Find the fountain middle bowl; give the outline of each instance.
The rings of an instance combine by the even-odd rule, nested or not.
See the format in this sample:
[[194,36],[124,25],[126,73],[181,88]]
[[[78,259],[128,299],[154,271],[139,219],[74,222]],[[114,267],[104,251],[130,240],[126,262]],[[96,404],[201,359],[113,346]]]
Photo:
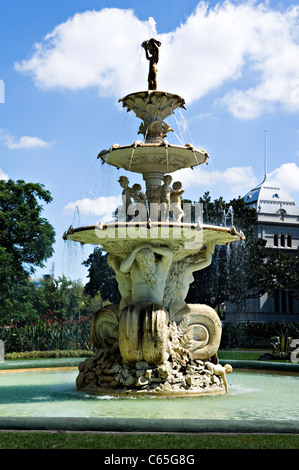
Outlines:
[[[74,228],[70,226],[63,236],[63,240],[70,240],[86,244],[100,245],[114,255],[115,249],[118,254],[120,245],[122,257],[128,256],[137,244],[149,242],[152,244],[162,244],[172,249],[174,254],[174,260],[179,260],[184,258],[188,255],[197,254],[205,249],[208,244],[217,245],[225,245],[235,241],[240,241],[245,240],[244,234],[237,232],[234,227],[229,228],[225,227],[209,225],[202,225],[198,223],[156,222],[149,220],[145,222],[111,222],[109,223],[85,226]],[[123,239],[126,243],[120,243]]]
[[120,146],[115,144],[108,150],[102,150],[97,157],[102,159],[102,163],[107,163],[118,168],[122,168],[131,172],[143,174],[148,171],[152,172],[171,173],[181,169],[193,167],[201,164],[207,161],[208,155],[204,149],[199,150],[188,144],[184,146],[170,144],[165,141],[158,143],[143,143],[139,140],[130,145]]

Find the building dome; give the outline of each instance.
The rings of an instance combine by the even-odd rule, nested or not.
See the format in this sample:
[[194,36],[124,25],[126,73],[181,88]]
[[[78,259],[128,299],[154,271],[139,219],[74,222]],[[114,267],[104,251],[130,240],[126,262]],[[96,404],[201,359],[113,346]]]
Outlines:
[[271,182],[265,177],[263,181],[257,186],[248,192],[244,197],[245,203],[251,208],[255,208],[258,213],[271,214],[280,214],[299,217],[299,208],[294,200],[285,190],[281,189],[275,184]]

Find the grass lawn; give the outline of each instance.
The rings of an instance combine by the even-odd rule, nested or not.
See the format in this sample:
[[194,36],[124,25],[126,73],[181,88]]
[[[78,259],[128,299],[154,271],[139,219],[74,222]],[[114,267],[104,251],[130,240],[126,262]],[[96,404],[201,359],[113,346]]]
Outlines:
[[219,359],[234,360],[246,360],[250,361],[259,360],[259,357],[263,354],[269,351],[263,350],[258,350],[260,351],[252,350],[245,350],[239,349],[227,350],[223,349],[225,350],[219,350],[217,354]]
[[104,450],[113,449],[170,449],[181,450],[213,449],[299,449],[299,435],[275,434],[270,435],[250,434],[231,434],[227,435],[219,434],[133,434],[124,433],[120,434],[108,433],[99,433],[45,432],[22,432],[0,431],[0,449],[100,449]]

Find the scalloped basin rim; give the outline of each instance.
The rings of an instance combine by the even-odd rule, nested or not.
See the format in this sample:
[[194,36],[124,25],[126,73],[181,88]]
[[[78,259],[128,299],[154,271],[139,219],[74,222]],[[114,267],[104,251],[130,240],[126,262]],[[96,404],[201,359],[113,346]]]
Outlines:
[[133,92],[119,99],[118,102],[122,102],[124,107],[126,106],[125,101],[125,100],[133,98],[138,97],[162,96],[166,96],[171,98],[175,98],[183,104],[179,105],[185,109],[186,109],[185,104],[185,100],[180,95],[167,92],[160,90],[143,90],[145,91]]
[[235,241],[245,240],[243,233],[238,233],[234,227],[230,228],[206,225],[194,224],[189,224],[154,222],[149,221],[147,222],[129,222],[109,223],[98,225],[93,225],[75,228],[70,226],[67,232],[61,237],[65,240],[70,240],[78,242],[82,244],[93,244],[105,246],[111,250],[113,246],[119,244],[122,240],[126,243],[121,243],[123,247],[123,252],[132,248],[130,241],[134,244],[142,242],[158,243],[172,247],[179,258],[186,255],[186,250],[194,254],[205,249],[205,244],[209,243],[216,244],[225,245]]
[[182,229],[186,228],[187,229],[201,231],[212,231],[221,232],[235,236],[241,240],[245,240],[244,234],[236,231],[234,227],[228,228],[226,227],[195,223],[189,223],[167,222],[154,222],[150,220],[144,222],[110,222],[91,225],[74,228],[71,225],[67,234],[67,235],[74,234],[72,233],[88,230],[92,230],[97,229],[102,230],[106,230],[110,228],[116,228],[141,227],[145,227],[149,229],[156,227],[182,228]]
[[98,158],[101,158],[103,163],[107,163],[118,168],[123,168],[125,170],[143,174],[147,172],[157,171],[164,173],[171,173],[183,168],[198,166],[206,162],[209,157],[208,153],[203,149],[199,150],[188,144],[185,146],[169,144],[164,142],[160,143],[143,143],[139,140],[130,145],[119,146],[117,143],[111,146],[109,150],[103,150],[98,154]]

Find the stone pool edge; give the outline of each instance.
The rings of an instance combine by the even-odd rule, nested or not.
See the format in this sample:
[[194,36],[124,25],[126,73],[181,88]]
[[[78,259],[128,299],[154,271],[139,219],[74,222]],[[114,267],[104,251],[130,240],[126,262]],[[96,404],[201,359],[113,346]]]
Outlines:
[[[188,419],[184,420],[170,419],[159,420],[155,419],[125,418],[121,419],[115,418],[51,417],[0,417],[0,431],[9,430],[15,431],[19,430],[34,431],[63,431],[86,432],[125,432],[132,433],[136,432],[147,433],[155,432],[182,433],[249,433],[272,434],[299,434],[299,422],[268,420],[232,420]],[[59,358],[57,359],[44,359],[34,360],[4,361],[0,363],[0,371],[45,368],[76,367],[85,358]],[[230,363],[234,369],[292,373],[299,373],[299,364],[287,363],[277,363],[262,361],[220,360],[220,364]]]
[[261,420],[232,420],[186,419],[166,419],[160,420],[156,419],[128,418],[98,418],[68,417],[64,418],[50,417],[2,417],[0,420],[0,430],[44,431],[105,432],[149,433],[153,432],[182,433],[229,433],[233,434],[238,433],[283,434],[299,434],[299,423],[287,421]]
[[[0,361],[0,371],[3,370],[30,369],[70,367],[74,367],[78,366],[80,362],[84,361],[87,358],[81,357],[83,358],[60,358],[50,359],[10,360]],[[237,360],[224,359],[220,359],[219,363],[223,365],[227,363],[231,364],[234,369],[265,371],[290,372],[299,373],[299,363],[285,363],[281,362]]]

